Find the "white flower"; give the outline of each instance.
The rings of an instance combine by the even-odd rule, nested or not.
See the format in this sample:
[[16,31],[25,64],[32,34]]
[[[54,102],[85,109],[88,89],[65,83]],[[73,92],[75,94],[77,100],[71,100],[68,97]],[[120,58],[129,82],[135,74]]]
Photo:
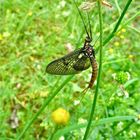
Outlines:
[[62,136],[58,139],[61,140],[65,140],[64,136]]
[[136,132],[135,132],[131,130],[129,133],[130,137],[132,138],[136,137]]
[[129,98],[129,94],[126,90],[124,93],[125,98]]
[[69,16],[70,15],[70,11],[63,11],[62,15],[65,17]]
[[74,103],[75,106],[79,104],[80,104],[80,100],[75,100]]
[[83,119],[84,118],[79,118],[78,121],[79,124],[83,123],[87,123],[87,120]]
[[119,122],[117,125],[117,127],[120,131],[123,127],[123,122]]
[[122,94],[124,93],[119,92],[117,94],[119,97],[124,95]]
[[115,81],[116,78],[116,73],[113,73],[112,76]]

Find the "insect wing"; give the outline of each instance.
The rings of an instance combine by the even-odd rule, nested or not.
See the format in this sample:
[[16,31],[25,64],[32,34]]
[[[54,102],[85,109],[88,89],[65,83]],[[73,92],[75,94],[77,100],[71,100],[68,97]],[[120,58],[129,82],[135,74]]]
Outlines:
[[65,75],[76,74],[84,70],[85,70],[90,67],[90,61],[88,57],[83,53],[83,48],[72,52],[65,56],[59,59],[53,61],[49,64],[48,65],[46,69],[46,72],[51,74],[60,75]]

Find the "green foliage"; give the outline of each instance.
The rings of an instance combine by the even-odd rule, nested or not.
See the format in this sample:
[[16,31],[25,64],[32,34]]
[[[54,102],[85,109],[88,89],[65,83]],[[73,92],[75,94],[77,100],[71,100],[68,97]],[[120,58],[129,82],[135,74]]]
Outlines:
[[128,72],[125,72],[121,71],[117,73],[115,79],[118,83],[123,84],[127,82],[130,78],[128,77],[130,77]]
[[[0,139],[16,139],[23,134],[23,139],[47,139],[64,137],[69,140],[82,139],[84,133],[91,109],[92,102],[97,84],[90,90],[87,93],[81,101],[82,92],[89,82],[91,74],[91,68],[73,77],[49,75],[45,73],[46,65],[56,58],[58,58],[68,53],[69,49],[74,49],[82,47],[86,35],[80,18],[73,2],[69,0],[67,1],[61,1],[57,0],[53,1],[47,0],[38,1],[20,0],[1,0],[0,3],[0,107],[0,131]],[[102,5],[103,27],[103,49],[102,72],[99,89],[99,93],[93,118],[90,132],[89,139],[134,139],[138,140],[140,137],[140,125],[139,121],[140,107],[140,71],[140,53],[139,41],[140,31],[139,8],[140,2],[136,0],[132,1],[116,33],[112,32],[120,16],[125,6],[127,1],[111,0],[112,9]],[[68,125],[56,128],[50,117],[52,112],[60,107],[67,109],[70,113],[70,121]],[[93,39],[93,44],[98,37],[100,30],[97,3],[89,13],[91,20]],[[99,63],[99,39],[95,45],[97,62]],[[81,10],[85,21],[87,22],[86,12]],[[83,1],[78,0],[78,6]],[[126,72],[131,76],[129,78]],[[109,34],[111,38],[107,38]],[[116,75],[114,80],[114,74]]]

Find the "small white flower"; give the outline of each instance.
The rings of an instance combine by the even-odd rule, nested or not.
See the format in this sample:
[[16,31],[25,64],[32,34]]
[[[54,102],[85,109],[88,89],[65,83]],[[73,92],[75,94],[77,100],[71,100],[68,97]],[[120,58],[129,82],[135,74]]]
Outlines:
[[87,123],[87,120],[83,119],[84,118],[79,118],[78,121],[79,124],[83,123]]
[[115,81],[116,78],[116,73],[113,73],[112,76]]
[[85,11],[89,11],[93,9],[93,6],[94,8],[96,3],[94,2],[83,2],[80,6],[79,8]]
[[61,0],[59,4],[62,8],[65,7],[66,3],[67,2],[63,0],[62,1]]
[[74,103],[75,106],[80,104],[80,100],[75,100]]
[[120,131],[123,127],[123,122],[119,122],[117,125],[117,127]]
[[62,136],[58,139],[61,140],[65,140],[65,138],[66,137]]
[[124,93],[119,92],[117,94],[119,97],[124,95],[122,94]]
[[3,34],[3,38],[4,36],[5,38],[10,36],[11,34],[8,32],[4,32]]
[[70,15],[70,11],[65,11],[61,14],[65,17],[66,17]]
[[129,93],[126,91],[124,91],[124,96],[125,98],[129,98]]
[[21,88],[21,83],[17,83],[16,86],[17,89]]
[[130,137],[132,138],[136,137],[136,132],[135,132],[131,130],[129,133]]
[[69,37],[70,39],[74,39],[75,36],[72,34],[70,34]]
[[37,66],[36,66],[39,71],[41,69],[41,65],[37,64]]

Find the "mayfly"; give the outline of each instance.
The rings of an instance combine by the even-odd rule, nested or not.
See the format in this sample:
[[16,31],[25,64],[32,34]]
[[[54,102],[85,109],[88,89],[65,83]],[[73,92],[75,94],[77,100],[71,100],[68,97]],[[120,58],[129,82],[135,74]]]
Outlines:
[[80,16],[82,20],[83,25],[87,35],[85,39],[85,41],[83,47],[68,54],[64,56],[63,57],[53,61],[47,65],[46,70],[46,72],[50,74],[61,75],[66,75],[77,74],[84,70],[88,69],[90,66],[91,64],[92,68],[92,73],[90,81],[88,87],[85,89],[91,88],[93,88],[92,87],[97,76],[97,63],[95,57],[95,52],[93,46],[91,45],[92,37],[91,26],[89,18],[89,14],[88,16],[88,20],[90,31],[88,32],[87,28],[82,15],[75,1],[76,0],[73,0],[75,4]]

